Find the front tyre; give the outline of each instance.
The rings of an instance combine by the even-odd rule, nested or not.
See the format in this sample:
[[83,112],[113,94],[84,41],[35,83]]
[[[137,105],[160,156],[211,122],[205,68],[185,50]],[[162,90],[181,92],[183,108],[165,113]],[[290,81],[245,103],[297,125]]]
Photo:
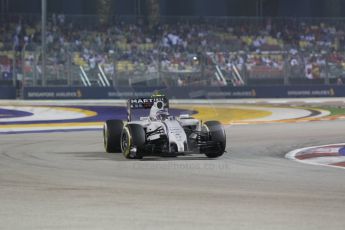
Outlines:
[[121,147],[120,143],[121,137],[121,133],[124,125],[122,120],[108,120],[104,123],[103,128],[103,135],[104,145],[106,152],[110,153],[121,152]]
[[145,143],[146,139],[146,135],[144,130],[142,126],[138,124],[128,124],[123,128],[121,136],[121,149],[124,156],[128,159],[141,159],[142,157],[138,151]]
[[202,132],[207,136],[208,142],[209,143],[206,149],[205,150],[205,155],[210,158],[216,158],[223,155],[225,151],[226,145],[226,136],[225,131],[221,123],[217,121],[208,121],[203,124],[202,128]]

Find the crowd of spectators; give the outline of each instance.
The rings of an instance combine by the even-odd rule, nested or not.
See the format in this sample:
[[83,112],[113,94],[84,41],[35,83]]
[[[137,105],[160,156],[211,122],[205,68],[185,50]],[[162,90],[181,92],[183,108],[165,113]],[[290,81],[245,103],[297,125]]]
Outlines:
[[[161,73],[174,73],[178,82],[185,77],[199,72],[201,77],[213,79],[213,74],[205,76],[205,72],[212,73],[212,68],[217,65],[224,73],[227,79],[231,79],[234,65],[244,77],[258,78],[263,77],[281,77],[288,72],[290,77],[303,77],[312,79],[326,77],[338,77],[344,75],[345,55],[345,25],[340,21],[320,21],[288,19],[244,19],[220,20],[212,22],[205,20],[201,20],[197,22],[179,20],[151,25],[140,19],[130,22],[124,18],[116,18],[108,24],[98,23],[97,17],[85,18],[68,17],[62,14],[57,15],[53,14],[49,17],[46,36],[47,46],[47,62],[53,71],[64,70],[67,62],[78,69],[81,65],[86,71],[96,70],[99,64],[103,66],[107,75],[128,76]],[[25,49],[24,59],[18,58],[18,65],[22,67],[29,73],[33,72],[39,57],[34,57],[39,51],[41,40],[41,23],[36,17],[29,18],[18,16],[11,19],[3,20],[0,27],[0,68],[3,78],[10,76],[13,54],[15,49],[18,56]]]

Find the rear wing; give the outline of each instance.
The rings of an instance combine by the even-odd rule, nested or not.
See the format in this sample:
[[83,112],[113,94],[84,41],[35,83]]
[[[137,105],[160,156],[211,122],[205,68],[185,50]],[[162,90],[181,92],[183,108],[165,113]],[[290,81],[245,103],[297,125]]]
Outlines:
[[155,102],[160,101],[162,101],[164,104],[164,109],[168,109],[169,107],[169,100],[164,96],[153,96],[155,97],[141,98],[136,98],[128,99],[127,104],[127,120],[130,121],[131,121],[132,116],[132,110],[141,109],[151,109]]

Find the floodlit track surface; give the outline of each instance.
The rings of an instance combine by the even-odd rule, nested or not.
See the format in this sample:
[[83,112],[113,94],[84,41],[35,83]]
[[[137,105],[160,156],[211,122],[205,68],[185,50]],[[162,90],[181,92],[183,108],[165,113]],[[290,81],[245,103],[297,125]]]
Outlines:
[[287,160],[283,156],[292,149],[308,146],[344,142],[344,121],[321,121],[305,123],[248,125],[227,127],[228,153],[216,160],[210,160],[201,156],[170,158],[146,158],[140,161],[125,160],[121,154],[108,154],[103,151],[101,131],[33,134],[0,135],[0,229],[242,229],[344,229],[345,221],[345,170],[306,165]]

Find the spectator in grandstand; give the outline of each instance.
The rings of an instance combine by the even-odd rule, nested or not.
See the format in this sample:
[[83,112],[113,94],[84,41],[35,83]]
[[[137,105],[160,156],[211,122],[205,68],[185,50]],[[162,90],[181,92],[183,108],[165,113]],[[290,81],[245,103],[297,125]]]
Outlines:
[[[281,76],[285,63],[294,77],[302,76],[304,71],[307,78],[313,78],[324,77],[325,67],[329,63],[339,69],[343,69],[344,56],[339,51],[344,50],[345,41],[344,26],[340,24],[333,26],[324,23],[302,22],[298,20],[267,20],[260,22],[211,23],[212,25],[205,23],[176,23],[166,24],[162,23],[151,29],[142,22],[136,23],[117,22],[110,26],[97,26],[90,24],[79,24],[62,14],[57,15],[53,14],[47,28],[47,48],[49,59],[52,63],[66,64],[67,60],[67,53],[71,54],[73,62],[77,66],[84,65],[91,69],[95,69],[98,64],[112,66],[115,62],[119,65],[116,71],[124,69],[129,73],[152,73],[159,70],[178,73],[185,72],[189,73],[200,71],[200,65],[193,61],[193,56],[199,53],[204,56],[211,65],[218,65],[225,74],[230,74],[232,64],[240,71],[248,70],[251,76]],[[24,19],[9,23],[0,27],[0,31],[4,36],[0,37],[0,50],[12,50],[13,44],[19,52],[26,45],[28,52],[36,51],[31,45],[40,42],[40,32],[39,21],[28,21]],[[108,67],[109,72],[115,69]]]
[[336,84],[339,85],[343,85],[343,82],[341,77],[338,77],[337,80]]

